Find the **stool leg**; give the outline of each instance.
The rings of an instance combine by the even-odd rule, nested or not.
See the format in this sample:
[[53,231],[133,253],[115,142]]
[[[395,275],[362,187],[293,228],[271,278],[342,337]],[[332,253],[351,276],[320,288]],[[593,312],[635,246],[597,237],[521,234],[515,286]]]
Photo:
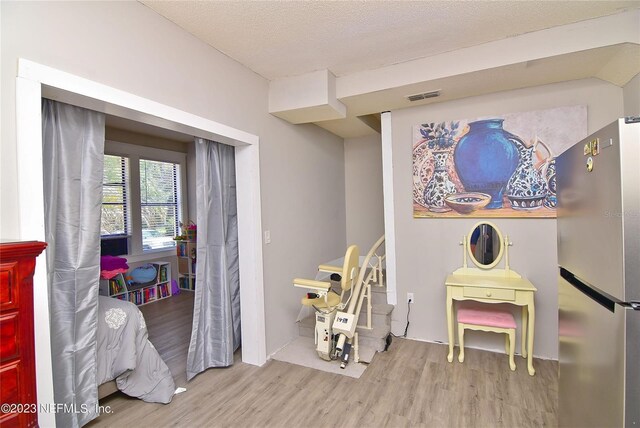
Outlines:
[[509,361],[510,369],[515,372],[516,367],[514,359],[515,343],[515,330],[511,328],[507,334],[507,339],[509,343]]
[[459,344],[460,350],[458,359],[460,363],[464,362],[464,324],[462,323],[458,323],[458,328]]

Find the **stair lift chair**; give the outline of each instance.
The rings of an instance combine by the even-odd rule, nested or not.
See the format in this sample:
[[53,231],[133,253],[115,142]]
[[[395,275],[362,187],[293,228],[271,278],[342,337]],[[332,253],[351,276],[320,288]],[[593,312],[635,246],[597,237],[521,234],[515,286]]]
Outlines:
[[[340,275],[340,295],[331,289],[331,282],[297,278],[293,280],[293,286],[309,290],[301,302],[304,306],[314,307],[316,320],[315,331],[315,342],[318,355],[325,360],[332,360],[342,356],[344,366],[349,356],[350,343],[344,343],[353,337],[357,320],[354,315],[343,312],[353,297],[356,301],[359,297],[354,295],[354,290],[359,274],[359,248],[355,245],[351,245],[346,252],[342,266],[320,265],[317,270],[332,276],[337,279],[336,274]],[[345,296],[348,292],[349,296],[345,302]]]

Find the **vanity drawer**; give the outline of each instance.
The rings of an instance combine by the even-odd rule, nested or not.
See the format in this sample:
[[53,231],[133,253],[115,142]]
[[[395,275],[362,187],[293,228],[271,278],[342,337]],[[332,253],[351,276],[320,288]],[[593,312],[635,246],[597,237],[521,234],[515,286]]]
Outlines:
[[471,298],[481,298],[497,300],[514,301],[515,299],[515,290],[511,289],[492,288],[476,287],[463,287],[463,296]]

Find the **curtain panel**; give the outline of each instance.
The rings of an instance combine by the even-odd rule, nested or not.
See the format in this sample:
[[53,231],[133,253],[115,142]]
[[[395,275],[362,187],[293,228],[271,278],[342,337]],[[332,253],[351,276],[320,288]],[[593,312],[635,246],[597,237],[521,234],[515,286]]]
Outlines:
[[100,265],[100,232],[105,124],[105,114],[49,100],[43,100],[42,109],[43,143],[43,170],[45,209],[45,232],[48,245],[47,259],[54,394],[55,403],[64,404],[79,411],[55,413],[57,427],[76,427],[84,425],[96,417],[97,398],[96,362],[97,312]]
[[197,235],[197,256],[193,324],[187,362],[187,380],[210,367],[224,367],[233,364],[233,354],[240,344],[240,296],[235,168],[235,154],[234,147],[196,137],[196,177]]

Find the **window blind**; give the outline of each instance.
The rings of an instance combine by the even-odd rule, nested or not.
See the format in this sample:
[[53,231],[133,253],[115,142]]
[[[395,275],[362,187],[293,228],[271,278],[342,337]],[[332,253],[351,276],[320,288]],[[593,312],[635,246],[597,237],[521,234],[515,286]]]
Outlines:
[[104,155],[103,187],[101,223],[101,235],[104,236],[126,235],[130,233],[129,224],[128,197],[127,193],[128,185],[128,173],[129,169],[128,158],[122,156]]
[[179,206],[179,185],[178,181],[179,173],[179,165],[173,163],[140,159],[140,184],[142,227],[142,238],[143,250],[150,250],[162,248],[175,247],[173,237],[179,234],[180,213]]

